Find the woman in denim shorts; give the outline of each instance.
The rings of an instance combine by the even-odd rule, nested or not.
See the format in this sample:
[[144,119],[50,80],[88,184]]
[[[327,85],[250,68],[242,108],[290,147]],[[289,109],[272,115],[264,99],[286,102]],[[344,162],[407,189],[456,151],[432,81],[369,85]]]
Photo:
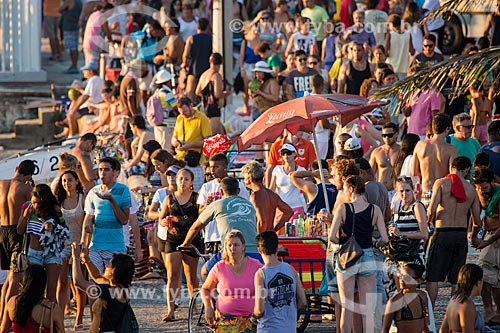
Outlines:
[[[340,332],[351,332],[353,311],[359,311],[363,318],[364,332],[374,332],[373,319],[374,310],[373,297],[377,268],[372,247],[372,233],[375,225],[379,231],[382,245],[388,242],[388,238],[383,216],[380,207],[367,203],[364,197],[365,188],[363,180],[358,176],[348,176],[343,186],[344,195],[348,198],[348,203],[338,206],[334,214],[329,240],[334,243],[342,245],[348,240],[353,232],[356,240],[364,252],[354,265],[346,269],[341,266],[337,257],[335,262],[340,299],[342,304],[342,313],[340,325]],[[356,282],[358,287],[359,304],[354,304],[354,289]],[[355,223],[354,231],[352,229],[354,217]]]
[[40,184],[35,186],[32,192],[31,200],[23,205],[23,210],[22,215],[18,224],[18,232],[22,233],[26,232],[29,236],[29,242],[28,257],[29,265],[37,265],[44,266],[47,272],[47,298],[52,301],[56,301],[56,289],[62,261],[61,256],[66,240],[69,236],[69,230],[65,223],[58,203],[49,186],[45,184]]

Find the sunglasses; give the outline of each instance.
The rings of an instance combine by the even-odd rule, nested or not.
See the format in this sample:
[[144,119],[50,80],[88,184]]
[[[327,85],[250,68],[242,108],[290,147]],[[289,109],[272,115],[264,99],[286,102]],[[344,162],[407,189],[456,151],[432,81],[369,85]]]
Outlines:
[[282,156],[287,155],[289,156],[293,154],[293,152],[285,150],[281,152],[281,154]]
[[382,137],[385,138],[390,138],[394,137],[394,133],[388,133],[386,134],[382,134]]
[[432,44],[423,44],[423,47],[426,48],[432,48],[435,46]]
[[302,62],[306,61],[308,59],[306,58],[298,58],[297,61]]
[[474,128],[474,125],[457,125],[459,126],[466,129],[470,130]]
[[316,65],[319,63],[317,62],[308,62],[309,65]]
[[261,20],[266,20],[264,21],[270,20],[270,17],[262,17]]

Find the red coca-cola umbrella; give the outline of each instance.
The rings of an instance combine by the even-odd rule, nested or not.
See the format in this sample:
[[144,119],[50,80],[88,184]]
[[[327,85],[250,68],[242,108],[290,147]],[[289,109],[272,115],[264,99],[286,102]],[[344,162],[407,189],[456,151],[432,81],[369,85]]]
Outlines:
[[[312,132],[317,156],[319,156],[317,149],[317,139],[314,127],[318,120],[334,117],[343,125],[376,108],[388,104],[388,102],[382,101],[369,102],[367,98],[355,95],[343,94],[333,94],[329,95],[312,95],[299,98],[288,101],[275,106],[267,110],[242,133],[237,142],[238,146],[238,151],[242,151],[255,144],[261,144],[265,142],[274,142],[283,132],[286,129],[294,134],[298,131]],[[326,187],[322,189],[325,196],[325,201],[327,209],[329,209]],[[323,175],[320,169],[320,175],[324,187],[325,185]],[[317,163],[321,168],[321,163]]]
[[336,117],[341,124],[345,125],[360,116],[378,107],[388,104],[382,101],[369,102],[367,98],[355,95],[343,94],[332,94],[330,95],[312,95],[299,98],[288,101],[275,106],[267,110],[242,133],[237,141],[238,145],[238,151],[242,151],[255,144],[261,144],[264,142],[273,142],[287,129],[292,133],[299,131],[314,132],[314,126],[318,120],[332,117]]

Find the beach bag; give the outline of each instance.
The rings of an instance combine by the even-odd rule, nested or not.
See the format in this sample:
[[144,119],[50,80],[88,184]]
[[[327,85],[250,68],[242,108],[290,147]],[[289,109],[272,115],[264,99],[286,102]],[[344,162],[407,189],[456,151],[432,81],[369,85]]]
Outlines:
[[397,261],[410,262],[420,259],[419,248],[420,250],[420,240],[406,238],[402,239],[396,236],[390,236],[389,241],[387,245],[381,248],[382,253],[391,260],[397,262]]
[[157,91],[149,98],[147,102],[146,115],[148,122],[152,127],[161,125],[163,122],[164,118],[164,114],[163,110],[162,105],[158,91]]
[[345,270],[353,266],[359,259],[363,255],[364,251],[358,243],[355,238],[354,231],[355,233],[355,211],[353,205],[349,204],[351,207],[353,213],[352,230],[351,236],[349,238],[345,243],[341,245],[337,253],[338,261],[340,265],[340,270]]

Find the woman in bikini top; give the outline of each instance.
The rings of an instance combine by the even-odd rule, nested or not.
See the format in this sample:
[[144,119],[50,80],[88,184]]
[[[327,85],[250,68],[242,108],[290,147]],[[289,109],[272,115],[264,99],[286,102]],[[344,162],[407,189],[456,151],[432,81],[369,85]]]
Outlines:
[[424,271],[424,266],[416,264],[407,264],[400,268],[399,279],[401,286],[401,290],[388,301],[385,312],[383,327],[383,333],[389,333],[393,322],[397,328],[398,332],[411,333],[425,333],[430,332],[429,327],[429,307],[427,294],[423,291],[416,289]]

